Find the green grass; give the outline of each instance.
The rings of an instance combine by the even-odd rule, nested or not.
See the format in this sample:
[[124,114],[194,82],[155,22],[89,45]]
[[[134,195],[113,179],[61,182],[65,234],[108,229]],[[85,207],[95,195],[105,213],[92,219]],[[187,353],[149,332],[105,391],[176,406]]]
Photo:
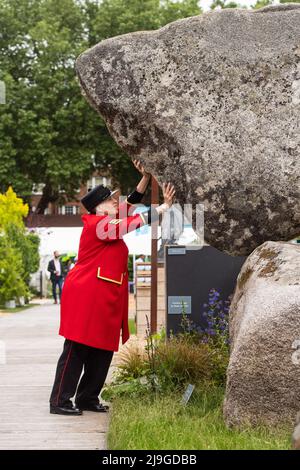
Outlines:
[[248,428],[242,431],[226,428],[222,415],[223,390],[217,389],[205,392],[194,392],[188,404],[184,408],[180,403],[181,395],[173,395],[152,397],[148,395],[138,398],[128,397],[121,397],[114,400],[112,408],[112,417],[108,437],[108,449],[113,450],[235,450],[239,449],[258,450],[280,450],[291,449],[291,429],[268,429],[263,427],[252,429]]
[[130,334],[136,334],[136,327],[135,320],[133,319],[129,319],[129,328]]
[[5,306],[4,305],[0,305],[0,309],[1,311],[6,313],[6,312],[10,313],[16,312],[20,312],[36,306],[40,304],[30,303],[32,304],[26,304],[23,306],[17,306],[14,308],[5,308]]

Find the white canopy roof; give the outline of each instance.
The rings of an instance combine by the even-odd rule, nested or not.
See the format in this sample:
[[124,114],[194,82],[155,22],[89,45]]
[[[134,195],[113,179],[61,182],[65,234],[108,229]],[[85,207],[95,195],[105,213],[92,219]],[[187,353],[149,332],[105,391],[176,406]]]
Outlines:
[[[33,230],[39,234],[41,240],[40,247],[40,255],[43,256],[52,255],[55,250],[57,250],[61,253],[73,252],[78,253],[80,237],[82,231],[82,227],[37,227]],[[139,255],[143,254],[147,255],[151,255],[151,228],[147,225],[142,227],[125,235],[123,239],[127,245],[129,250],[129,254],[135,255]],[[196,239],[196,235],[191,226],[192,225],[185,224],[185,228],[179,240],[179,244],[187,244]],[[161,228],[159,225],[158,230],[158,236],[160,239],[161,233]],[[158,240],[158,248],[159,250],[162,241]],[[141,212],[138,207],[135,212]]]

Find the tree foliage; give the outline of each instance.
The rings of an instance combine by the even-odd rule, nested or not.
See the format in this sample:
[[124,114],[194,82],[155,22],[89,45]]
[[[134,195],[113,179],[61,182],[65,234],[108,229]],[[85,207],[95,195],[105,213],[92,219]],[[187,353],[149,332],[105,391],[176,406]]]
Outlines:
[[222,9],[233,8],[242,8],[242,5],[240,5],[237,3],[233,1],[223,0],[214,0],[211,5],[210,8],[213,10],[217,8],[218,7]]
[[253,5],[252,6],[253,9],[259,9],[261,8],[272,4],[272,0],[257,0],[255,4]]
[[[114,179],[114,184],[119,184],[123,192],[127,192],[135,183],[137,174],[129,158],[110,136],[103,120],[90,106],[82,96],[74,66],[75,58],[86,49],[107,38],[140,30],[154,30],[178,19],[202,13],[199,0],[0,0],[0,79],[6,84],[6,105],[0,104],[0,191],[5,192],[10,184],[26,202],[30,201],[33,184],[44,183],[43,194],[36,212],[43,213],[49,202],[63,203],[76,197],[76,191],[81,183],[85,182],[94,170],[110,171]],[[229,0],[213,0],[210,9],[243,7],[239,3]],[[271,4],[271,0],[259,0],[251,7],[256,9]],[[289,0],[280,0],[284,3]]]
[[44,183],[43,195],[36,211],[43,213],[49,202],[63,202],[76,196],[76,189],[88,179],[94,169],[109,170],[120,185],[122,190],[127,191],[136,181],[136,172],[130,160],[112,139],[103,121],[82,96],[74,68],[75,59],[82,52],[103,39],[132,31],[156,29],[172,20],[201,13],[196,0],[171,1],[147,0],[84,0],[0,0],[0,79],[6,83],[6,104],[0,106],[0,191],[4,192],[10,184],[29,203],[33,184]]

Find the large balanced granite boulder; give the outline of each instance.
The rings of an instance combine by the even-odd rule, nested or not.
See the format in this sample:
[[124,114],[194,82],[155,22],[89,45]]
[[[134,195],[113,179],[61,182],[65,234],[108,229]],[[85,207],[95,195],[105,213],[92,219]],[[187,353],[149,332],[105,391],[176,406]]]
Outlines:
[[238,278],[230,309],[230,323],[231,351],[227,377],[226,397],[224,407],[224,413],[227,424],[239,426],[249,423],[254,424],[274,424],[284,422],[294,423],[297,413],[300,409],[300,245],[283,242],[266,242],[252,252],[244,264]]
[[246,255],[266,240],[289,240],[300,233],[300,4],[285,4],[252,11],[241,9],[227,9],[205,13],[198,16],[176,21],[158,30],[131,33],[105,40],[80,55],[76,62],[76,69],[83,92],[90,104],[102,115],[113,138],[132,158],[139,158],[161,185],[164,180],[173,182],[177,191],[177,203],[205,204],[205,238],[208,243],[231,254]]

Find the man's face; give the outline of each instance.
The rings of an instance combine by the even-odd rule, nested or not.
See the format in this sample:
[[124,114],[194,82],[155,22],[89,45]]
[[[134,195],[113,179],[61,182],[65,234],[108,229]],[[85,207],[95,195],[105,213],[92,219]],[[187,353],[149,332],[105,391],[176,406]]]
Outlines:
[[56,251],[54,253],[55,258],[59,258],[59,253],[60,252]]
[[96,213],[101,214],[106,214],[110,216],[115,216],[118,210],[120,192],[117,192],[98,205],[96,208]]

